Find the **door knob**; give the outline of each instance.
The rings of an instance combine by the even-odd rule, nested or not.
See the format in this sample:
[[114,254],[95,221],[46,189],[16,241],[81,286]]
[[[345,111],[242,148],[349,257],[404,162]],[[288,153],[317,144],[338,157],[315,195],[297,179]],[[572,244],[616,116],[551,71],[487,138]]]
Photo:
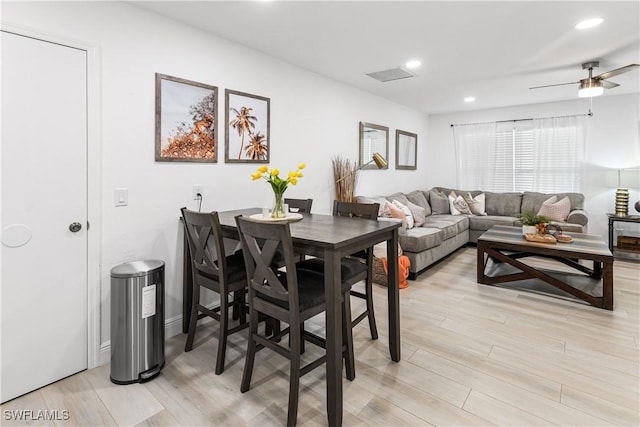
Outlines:
[[81,224],[77,222],[74,222],[69,225],[69,230],[74,233],[80,231],[82,227],[82,225]]

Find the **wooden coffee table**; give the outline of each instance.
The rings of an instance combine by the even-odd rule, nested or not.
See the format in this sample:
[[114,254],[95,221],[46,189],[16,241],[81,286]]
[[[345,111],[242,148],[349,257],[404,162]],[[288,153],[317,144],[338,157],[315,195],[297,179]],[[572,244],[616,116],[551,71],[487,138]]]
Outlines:
[[[477,283],[503,286],[507,283],[513,282],[510,286],[556,296],[577,298],[599,308],[613,310],[613,256],[607,245],[599,236],[577,233],[563,233],[572,237],[574,242],[553,244],[530,242],[524,239],[521,227],[494,226],[477,239]],[[526,262],[529,257],[543,258],[552,262]],[[579,260],[593,261],[591,269]]]

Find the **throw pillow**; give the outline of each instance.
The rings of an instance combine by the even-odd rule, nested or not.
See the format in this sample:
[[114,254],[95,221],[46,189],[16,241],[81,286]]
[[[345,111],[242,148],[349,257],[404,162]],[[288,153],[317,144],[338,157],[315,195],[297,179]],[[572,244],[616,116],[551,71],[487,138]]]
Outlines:
[[449,201],[447,195],[440,191],[431,189],[429,192],[429,200],[433,215],[434,214],[450,214],[450,208]]
[[396,206],[392,203],[387,201],[385,204],[385,209],[388,210],[390,217],[403,220],[403,223],[406,219],[406,215],[402,212],[402,210]]
[[485,211],[485,193],[478,194],[476,197],[472,197],[471,193],[467,193],[463,197],[469,208],[472,214],[479,216],[483,216],[487,215]]
[[407,206],[411,212],[412,216],[414,220],[414,227],[420,227],[425,223],[426,219],[426,210],[422,207],[415,204],[408,200]]
[[457,199],[457,195],[454,191],[450,191],[452,192],[448,195],[449,209],[451,214],[454,215],[461,215],[460,211],[456,208],[455,203],[456,197]]
[[571,206],[569,198],[565,196],[564,198],[558,201],[556,196],[554,196],[544,202],[543,203],[537,215],[543,215],[548,217],[555,221],[565,222],[570,212]]
[[414,227],[414,219],[410,209],[405,205],[399,201],[397,200],[393,200],[392,204],[401,210],[402,212],[405,216],[407,224],[407,229],[410,229]]

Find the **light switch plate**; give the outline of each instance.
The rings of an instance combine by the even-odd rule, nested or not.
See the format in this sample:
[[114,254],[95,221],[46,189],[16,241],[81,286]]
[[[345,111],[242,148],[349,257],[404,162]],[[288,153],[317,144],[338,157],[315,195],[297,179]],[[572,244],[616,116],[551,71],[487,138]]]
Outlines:
[[127,206],[128,204],[128,189],[126,188],[116,188],[114,192],[114,198],[115,206],[118,207]]

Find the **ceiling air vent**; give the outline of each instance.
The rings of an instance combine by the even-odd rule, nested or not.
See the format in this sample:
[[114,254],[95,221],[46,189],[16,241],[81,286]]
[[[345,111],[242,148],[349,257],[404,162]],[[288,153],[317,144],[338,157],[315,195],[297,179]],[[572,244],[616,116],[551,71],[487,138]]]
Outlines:
[[411,72],[401,67],[390,69],[371,73],[367,73],[367,75],[381,82],[385,82],[397,80],[414,77],[416,75]]

